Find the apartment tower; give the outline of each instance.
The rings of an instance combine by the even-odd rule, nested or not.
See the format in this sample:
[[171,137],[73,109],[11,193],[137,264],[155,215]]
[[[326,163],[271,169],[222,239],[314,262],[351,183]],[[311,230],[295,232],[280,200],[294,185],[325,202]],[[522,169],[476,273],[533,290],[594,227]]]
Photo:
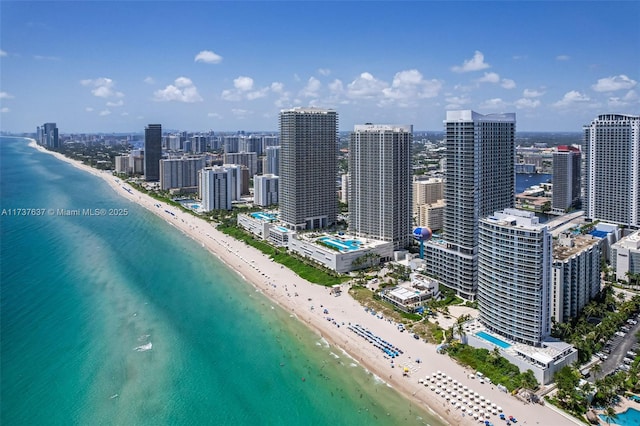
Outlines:
[[336,111],[309,107],[282,110],[280,114],[280,195],[279,199],[280,219],[287,228],[298,230],[323,228],[336,224],[338,205],[336,182],[337,174],[337,135],[338,117]]
[[587,219],[604,221],[640,230],[640,116],[617,114],[603,114],[594,119],[591,124],[584,127],[585,171],[585,212]]
[[556,151],[553,155],[553,184],[552,209],[562,212],[566,211],[572,207],[577,207],[580,200],[581,182],[581,152],[579,147],[575,146],[570,146],[562,145],[557,147]]
[[446,168],[445,174],[444,197],[445,202],[442,239],[433,240],[426,245],[427,264],[431,274],[462,297],[469,300],[475,300],[477,287],[478,226],[480,219],[488,216],[497,211],[514,206],[515,192],[515,113],[493,114],[483,115],[470,110],[447,111],[445,123]]
[[411,241],[412,209],[412,183],[411,154],[413,129],[411,125],[385,125],[365,124],[355,126],[350,138],[349,154],[349,173],[350,177],[349,196],[349,231],[359,237],[376,239],[393,243],[395,250],[406,248]]
[[552,275],[552,236],[546,226],[540,224],[534,213],[511,209],[507,209],[480,220],[479,225],[478,252],[478,296],[479,320],[488,329],[513,341],[539,347],[551,331],[551,319],[550,306]]
[[160,167],[159,163],[162,157],[162,129],[161,124],[149,124],[145,129],[144,152],[144,176],[146,181],[159,181],[160,177]]

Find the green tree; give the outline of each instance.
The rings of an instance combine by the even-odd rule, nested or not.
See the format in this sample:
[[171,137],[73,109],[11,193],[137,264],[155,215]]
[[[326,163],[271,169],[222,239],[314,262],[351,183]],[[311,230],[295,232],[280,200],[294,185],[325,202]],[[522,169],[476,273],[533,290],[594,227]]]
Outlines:
[[610,425],[612,421],[616,419],[618,416],[614,408],[610,406],[605,410],[604,416],[606,421],[608,425]]

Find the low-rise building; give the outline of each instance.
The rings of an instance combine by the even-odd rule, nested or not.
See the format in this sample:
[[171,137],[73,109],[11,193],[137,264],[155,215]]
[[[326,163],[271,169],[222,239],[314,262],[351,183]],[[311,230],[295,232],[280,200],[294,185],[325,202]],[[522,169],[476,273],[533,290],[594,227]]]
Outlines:
[[611,265],[616,275],[616,280],[623,280],[627,281],[629,278],[628,274],[640,274],[640,231],[637,231],[632,234],[622,239],[611,246],[612,257],[611,260]]
[[390,289],[384,289],[379,292],[380,297],[385,301],[393,305],[404,312],[411,313],[418,311],[424,306],[424,302],[439,295],[439,284],[436,280],[417,273],[412,273],[410,282],[399,285]]

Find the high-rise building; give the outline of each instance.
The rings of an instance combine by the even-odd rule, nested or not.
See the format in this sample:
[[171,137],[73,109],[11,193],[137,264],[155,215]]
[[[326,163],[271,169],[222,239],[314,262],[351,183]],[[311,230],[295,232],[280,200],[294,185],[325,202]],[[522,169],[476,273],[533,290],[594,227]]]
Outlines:
[[336,111],[309,107],[282,110],[280,114],[280,195],[279,199],[280,219],[287,228],[298,230],[324,228],[336,224],[338,208],[336,181],[337,177],[337,157],[338,145],[337,141],[338,117]]
[[239,148],[240,136],[236,135],[226,135],[223,139],[223,145],[224,153],[232,153],[239,152]]
[[350,138],[349,153],[349,173],[350,177],[349,198],[349,231],[356,236],[391,242],[396,250],[406,248],[412,240],[411,232],[412,222],[412,184],[411,151],[412,145],[413,129],[411,125],[387,125],[366,124],[355,126]]
[[199,181],[198,190],[200,198],[202,202],[202,209],[207,212],[213,210],[232,210],[232,180],[230,170],[219,166],[213,167],[206,167],[199,172]]
[[144,154],[144,176],[146,181],[158,181],[160,177],[159,169],[160,167],[159,163],[162,157],[162,129],[161,124],[149,124],[145,129]]
[[594,119],[590,125],[584,126],[585,174],[585,214],[588,219],[605,221],[638,229],[640,228],[640,116],[617,114],[603,114]]
[[160,160],[160,189],[165,190],[179,188],[194,188],[198,186],[198,172],[206,166],[206,162],[204,157],[187,157],[181,158],[164,159]]
[[122,155],[120,156],[115,156],[114,160],[115,162],[115,169],[116,173],[124,174],[128,174],[131,172],[131,168],[129,165],[129,156],[127,155]]
[[550,300],[552,276],[552,236],[545,225],[540,224],[534,213],[511,209],[505,209],[479,221],[478,249],[478,298],[479,320],[487,329],[516,342],[539,347],[543,340],[550,335],[551,329]]
[[280,155],[280,146],[269,146],[265,148],[266,156],[265,170],[264,173],[269,174],[279,175]]
[[58,130],[56,123],[46,123],[41,126],[37,128],[37,143],[48,148],[60,148]]
[[428,179],[414,179],[413,184],[413,211],[414,217],[418,216],[421,205],[428,205],[436,203],[443,199],[443,192],[444,184],[442,178],[430,178]]
[[265,207],[278,204],[279,182],[279,177],[272,174],[267,174],[263,175],[258,175],[254,176],[254,204],[256,205]]
[[602,240],[595,238],[591,235],[574,235],[570,233],[561,233],[553,243],[553,258],[551,308],[551,316],[558,322],[565,322],[578,317],[582,310],[600,291],[601,250]]
[[234,153],[224,153],[224,164],[234,164],[243,165],[247,167],[250,176],[254,176],[258,172],[257,159],[257,152],[238,152]]
[[560,145],[553,154],[553,181],[552,209],[563,212],[572,207],[577,207],[580,200],[581,182],[581,152],[579,147],[575,146]]
[[427,262],[429,272],[447,287],[452,289],[460,296],[469,300],[475,300],[477,287],[478,225],[481,219],[503,209],[513,207],[515,200],[515,129],[516,119],[514,113],[482,115],[469,110],[447,112],[445,123],[446,168],[445,174],[444,197],[445,204],[442,239],[431,241],[425,245]]

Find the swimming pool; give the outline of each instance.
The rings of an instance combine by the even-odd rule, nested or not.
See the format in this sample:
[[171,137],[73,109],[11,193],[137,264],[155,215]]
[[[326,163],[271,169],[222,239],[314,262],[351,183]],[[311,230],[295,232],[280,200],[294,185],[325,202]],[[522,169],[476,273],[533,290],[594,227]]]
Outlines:
[[487,341],[504,349],[508,349],[511,345],[506,342],[491,335],[483,331],[478,331],[475,335]]
[[361,242],[358,240],[340,240],[330,237],[322,237],[318,239],[318,241],[328,246],[336,248],[342,251],[350,251],[359,250]]
[[254,212],[249,214],[256,219],[266,221],[275,221],[276,219],[276,215],[268,213],[260,212]]
[[[612,419],[612,424],[614,423],[620,426],[633,426],[640,425],[640,411],[633,408],[628,408],[624,413],[619,413],[615,419]],[[606,416],[600,414],[599,416],[606,424]]]

